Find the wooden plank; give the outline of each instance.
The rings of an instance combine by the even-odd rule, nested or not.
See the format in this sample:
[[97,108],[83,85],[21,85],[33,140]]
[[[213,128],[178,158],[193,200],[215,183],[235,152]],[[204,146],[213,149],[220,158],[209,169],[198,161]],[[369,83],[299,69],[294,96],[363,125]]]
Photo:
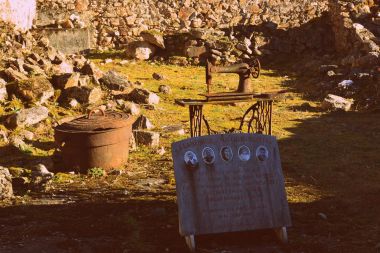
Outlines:
[[180,232],[182,236],[266,229],[287,227],[291,224],[278,147],[275,137],[271,136],[254,134],[226,134],[222,135],[215,135],[192,138],[172,144],[172,152],[174,164],[179,215]]

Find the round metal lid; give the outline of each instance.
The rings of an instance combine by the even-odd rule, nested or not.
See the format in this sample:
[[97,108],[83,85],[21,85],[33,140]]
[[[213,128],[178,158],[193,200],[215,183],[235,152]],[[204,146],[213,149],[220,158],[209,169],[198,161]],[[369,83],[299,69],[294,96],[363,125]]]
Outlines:
[[132,118],[128,115],[120,112],[112,111],[105,111],[99,110],[99,112],[95,112],[93,109],[87,116],[84,116],[57,126],[57,129],[61,130],[76,131],[99,131],[103,130],[114,129],[124,127],[132,124],[133,122]]

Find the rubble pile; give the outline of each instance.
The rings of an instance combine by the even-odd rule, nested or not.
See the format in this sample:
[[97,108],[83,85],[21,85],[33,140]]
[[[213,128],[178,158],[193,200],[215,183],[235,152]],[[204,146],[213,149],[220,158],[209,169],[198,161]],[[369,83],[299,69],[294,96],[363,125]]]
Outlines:
[[[53,127],[62,119],[66,117],[85,113],[89,110],[98,107],[104,109],[120,110],[135,115],[141,114],[139,104],[158,104],[160,99],[158,95],[143,88],[141,83],[133,83],[125,76],[114,71],[104,73],[93,63],[80,54],[66,55],[49,45],[49,40],[41,35],[18,31],[15,27],[7,23],[0,21],[0,139],[1,147],[5,144],[26,152],[33,146],[33,141],[43,136],[52,139]],[[158,145],[157,133],[152,132],[154,139],[137,143],[152,146]],[[35,164],[21,164],[27,167],[34,168]],[[31,135],[22,134],[28,130]]]
[[380,20],[380,2],[370,1],[359,1],[351,2],[336,0],[329,0],[330,10],[329,14],[334,37],[334,48],[335,50],[333,54],[319,56],[312,58],[305,57],[304,61],[299,63],[295,70],[307,76],[313,85],[314,94],[319,93],[326,98],[325,101],[329,101],[331,98],[330,94],[338,95],[342,99],[346,98],[349,100],[354,99],[358,108],[377,108],[379,105],[380,91],[380,32],[379,28]]

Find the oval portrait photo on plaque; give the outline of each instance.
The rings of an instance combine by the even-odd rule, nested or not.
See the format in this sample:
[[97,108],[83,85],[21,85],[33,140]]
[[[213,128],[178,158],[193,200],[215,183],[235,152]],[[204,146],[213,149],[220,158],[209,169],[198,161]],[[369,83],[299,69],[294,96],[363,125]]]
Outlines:
[[251,155],[250,149],[246,146],[242,145],[244,146],[240,146],[238,150],[238,155],[240,160],[243,161],[248,161],[250,159]]
[[220,155],[222,159],[223,160],[227,162],[232,160],[233,156],[233,153],[231,148],[227,146],[226,146],[222,148],[220,152]]
[[256,150],[256,156],[258,160],[262,162],[268,159],[269,155],[269,153],[268,149],[264,146],[260,145],[262,146],[259,146]]
[[184,155],[184,161],[186,165],[186,167],[191,168],[195,168],[197,167],[199,163],[196,155],[193,151],[187,151]]
[[215,161],[215,153],[213,149],[209,147],[205,147],[202,152],[202,156],[203,160],[206,164],[210,164],[209,165],[214,163]]

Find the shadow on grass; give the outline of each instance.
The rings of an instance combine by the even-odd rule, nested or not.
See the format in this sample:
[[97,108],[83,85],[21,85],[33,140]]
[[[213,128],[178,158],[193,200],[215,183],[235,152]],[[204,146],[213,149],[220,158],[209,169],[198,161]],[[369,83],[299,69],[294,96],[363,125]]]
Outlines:
[[[378,241],[380,219],[379,215],[380,211],[380,173],[379,169],[380,163],[380,119],[379,114],[351,112],[341,113],[328,113],[316,118],[297,119],[296,126],[285,130],[291,133],[291,137],[279,141],[283,167],[284,172],[288,182],[287,188],[291,203],[291,209],[294,225],[290,232],[290,238],[293,238],[292,248],[306,252],[373,252]],[[309,194],[316,196],[318,200],[308,201],[304,196]]]

